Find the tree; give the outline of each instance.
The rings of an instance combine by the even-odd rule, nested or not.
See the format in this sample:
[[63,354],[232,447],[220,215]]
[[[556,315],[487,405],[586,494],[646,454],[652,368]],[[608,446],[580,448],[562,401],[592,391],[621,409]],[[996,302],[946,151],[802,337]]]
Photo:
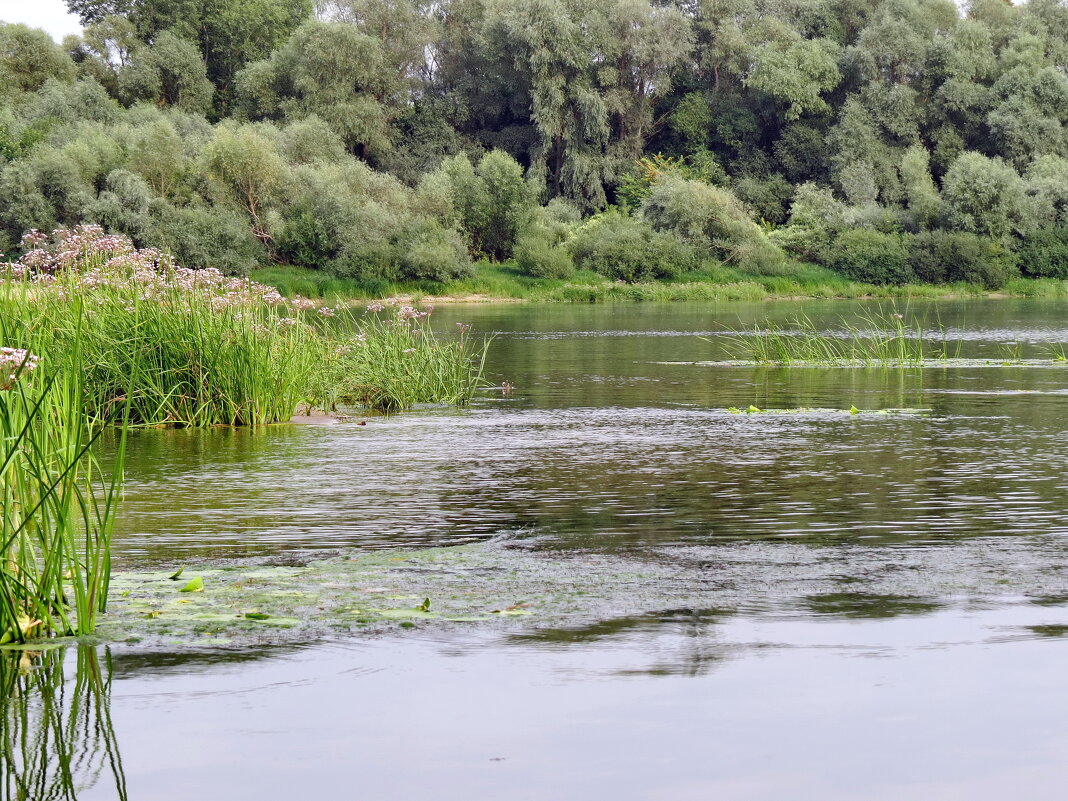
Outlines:
[[44,31],[32,29],[25,25],[0,23],[0,97],[9,97],[18,92],[32,92],[43,86],[47,80],[73,81],[75,74],[74,62]]
[[314,115],[327,122],[343,139],[352,153],[373,160],[387,153],[391,146],[390,120],[397,112],[399,86],[386,69],[386,54],[380,41],[351,24],[310,21],[301,26],[284,45],[266,60],[249,65],[238,74],[237,85],[241,108],[253,119],[293,120]]
[[987,157],[979,153],[967,152],[957,158],[948,170],[943,182],[943,196],[951,222],[959,230],[995,237],[1003,237],[1015,233],[1026,233],[1032,226],[1033,221],[1028,213],[1024,182],[1011,166],[999,159]]
[[144,42],[155,44],[162,32],[169,31],[195,45],[205,63],[206,73],[215,88],[219,111],[225,111],[233,99],[235,74],[247,63],[266,57],[290,35],[302,21],[312,15],[312,0],[66,0],[68,8],[87,25],[101,22],[110,15],[126,17]]
[[141,46],[134,50],[128,65],[120,70],[118,80],[119,92],[127,103],[144,100],[164,105],[170,105],[189,111],[204,113],[210,108],[213,86],[207,78],[206,67],[194,45],[169,31],[163,31],[151,46]]
[[276,197],[284,178],[286,166],[280,157],[274,139],[255,126],[228,123],[219,126],[205,154],[209,172],[228,196],[238,203],[248,215],[254,235],[266,244],[272,237],[266,223],[266,212]]

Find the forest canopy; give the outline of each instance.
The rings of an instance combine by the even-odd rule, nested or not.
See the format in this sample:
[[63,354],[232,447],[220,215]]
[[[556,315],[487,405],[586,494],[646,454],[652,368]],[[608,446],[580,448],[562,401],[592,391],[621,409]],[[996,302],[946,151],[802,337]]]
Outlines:
[[815,261],[857,280],[878,283],[970,281],[994,289],[1015,275],[1068,278],[1068,4],[1054,0],[976,0],[960,10],[951,0],[334,0],[316,5],[309,0],[67,0],[86,28],[58,45],[43,32],[17,24],[0,24],[0,250],[15,252],[25,231],[91,222],[174,254],[184,263],[242,273],[267,263],[296,264],[369,282],[401,279],[443,281],[471,274],[473,260],[512,261],[532,276],[567,277],[579,267],[627,281],[679,275],[709,261],[772,275],[792,260]]

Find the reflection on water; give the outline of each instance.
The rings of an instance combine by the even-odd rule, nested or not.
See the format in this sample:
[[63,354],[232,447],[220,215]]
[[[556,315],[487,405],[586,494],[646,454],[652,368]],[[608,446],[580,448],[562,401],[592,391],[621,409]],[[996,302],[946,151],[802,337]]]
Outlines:
[[102,657],[90,645],[70,648],[56,648],[40,652],[25,650],[0,652],[0,785],[4,801],[75,801],[85,789],[106,787],[106,795],[124,801],[128,795],[110,710],[111,674],[110,656],[106,650]]

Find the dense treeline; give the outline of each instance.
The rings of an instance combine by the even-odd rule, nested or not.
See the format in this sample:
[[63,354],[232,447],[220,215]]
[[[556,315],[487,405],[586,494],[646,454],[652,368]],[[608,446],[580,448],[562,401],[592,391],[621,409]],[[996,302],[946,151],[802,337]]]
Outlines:
[[399,279],[442,281],[471,273],[473,259],[512,260],[531,276],[564,277],[584,268],[627,281],[678,275],[713,260],[762,275],[784,271],[791,259],[811,260],[872,283],[972,281],[992,288],[1019,274],[1068,278],[1068,7],[1064,1],[975,0],[963,13],[949,0],[337,0],[314,7],[310,0],[67,0],[87,28],[61,45],[22,25],[0,25],[0,245],[14,250],[23,231],[90,222],[175,253],[180,261],[238,272],[269,262],[308,266],[369,282]]

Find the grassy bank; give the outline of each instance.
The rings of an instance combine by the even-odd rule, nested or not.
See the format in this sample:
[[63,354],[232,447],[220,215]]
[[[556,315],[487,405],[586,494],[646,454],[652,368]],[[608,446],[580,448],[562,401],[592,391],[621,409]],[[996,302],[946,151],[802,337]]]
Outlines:
[[669,280],[629,283],[610,280],[591,271],[580,271],[571,279],[538,279],[522,273],[513,263],[478,263],[474,277],[450,282],[362,282],[334,277],[321,271],[292,267],[269,267],[252,272],[253,280],[275,287],[285,297],[302,296],[337,301],[399,296],[443,300],[521,300],[537,302],[613,302],[750,301],[791,298],[842,299],[944,298],[1005,296],[1020,297],[1068,297],[1068,280],[1018,278],[1010,281],[1003,290],[993,293],[974,283],[878,285],[852,281],[826,267],[796,262],[777,275],[756,275],[725,266],[706,267]]

